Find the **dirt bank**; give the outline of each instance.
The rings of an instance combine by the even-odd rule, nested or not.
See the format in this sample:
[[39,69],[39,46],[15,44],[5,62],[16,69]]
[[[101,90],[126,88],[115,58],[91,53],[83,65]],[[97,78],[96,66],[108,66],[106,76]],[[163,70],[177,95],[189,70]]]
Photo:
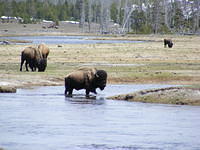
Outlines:
[[15,93],[16,92],[16,88],[15,87],[5,86],[0,86],[0,93]]
[[200,89],[195,88],[179,87],[170,87],[172,88],[153,89],[149,90],[145,90],[133,93],[122,95],[114,96],[109,98],[109,99],[122,100],[137,102],[152,103],[174,104],[183,105],[200,105]]

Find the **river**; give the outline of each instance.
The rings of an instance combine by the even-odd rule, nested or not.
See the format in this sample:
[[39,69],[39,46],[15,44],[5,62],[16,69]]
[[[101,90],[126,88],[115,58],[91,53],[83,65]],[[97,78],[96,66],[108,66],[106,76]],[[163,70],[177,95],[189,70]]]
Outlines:
[[17,93],[9,94],[10,93],[0,94],[0,148],[7,150],[89,150],[95,149],[102,150],[107,150],[109,149],[120,150],[195,150],[200,149],[200,107],[196,106],[188,106],[144,103],[113,100],[107,100],[106,97],[118,94],[127,93],[144,89],[168,87],[171,85],[139,85],[108,85],[104,91],[98,91],[99,94],[95,97],[91,95],[91,99],[85,99],[84,90],[74,92],[73,98],[64,98],[64,86],[36,87],[29,89],[18,89]]
[[[47,44],[94,44],[111,43],[139,43],[144,41],[140,41],[122,40],[94,40],[97,38],[103,38],[103,37],[85,36],[18,36],[14,37],[14,36],[12,37],[0,37],[0,39],[16,40],[29,41],[33,43],[34,44],[46,43]],[[31,44],[29,43],[16,43],[19,44]]]

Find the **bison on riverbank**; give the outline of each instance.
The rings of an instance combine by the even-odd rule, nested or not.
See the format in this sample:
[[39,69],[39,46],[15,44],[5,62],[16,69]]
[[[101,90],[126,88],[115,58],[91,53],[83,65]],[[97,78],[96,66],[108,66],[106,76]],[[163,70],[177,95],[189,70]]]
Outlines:
[[20,71],[22,71],[22,67],[24,63],[24,61],[26,61],[25,63],[26,71],[30,71],[28,69],[28,64],[29,66],[30,67],[32,71],[36,71],[36,67],[37,68],[39,69],[37,70],[42,72],[45,71],[46,67],[47,64],[46,59],[43,58],[39,50],[33,47],[27,47],[22,51],[21,56],[21,62]]
[[164,39],[164,48],[165,46],[165,49],[167,44],[169,48],[172,48],[173,46],[172,40],[170,39]]
[[100,88],[100,90],[104,90],[104,89],[106,86],[107,79],[107,75],[106,71],[102,70],[99,70],[95,68],[81,68],[77,70],[67,75],[67,76],[65,79],[65,96],[72,96],[73,89],[79,90],[81,89],[85,89],[86,91],[86,96],[88,97],[90,92],[97,94],[96,89],[96,88]]

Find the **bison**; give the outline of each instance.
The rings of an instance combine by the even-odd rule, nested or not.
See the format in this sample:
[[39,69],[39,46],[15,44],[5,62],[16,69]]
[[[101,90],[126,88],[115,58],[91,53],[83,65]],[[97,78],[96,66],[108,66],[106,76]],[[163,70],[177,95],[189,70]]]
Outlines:
[[170,39],[164,39],[164,48],[165,46],[165,49],[167,44],[169,48],[172,48],[173,46],[172,40]]
[[103,70],[99,70],[95,68],[79,68],[79,69],[67,75],[67,77],[65,77],[65,96],[72,96],[73,89],[79,90],[81,89],[85,89],[86,91],[86,97],[89,97],[89,93],[91,92],[97,94],[96,89],[96,88],[100,88],[100,90],[104,90],[105,86],[106,88],[107,76],[107,72]]
[[43,44],[38,45],[38,49],[41,53],[43,57],[43,58],[47,58],[49,54],[50,51],[48,47],[46,46],[48,45],[46,45],[42,43]]
[[29,66],[30,67],[32,71],[36,71],[36,68],[38,68],[38,71],[45,71],[46,67],[47,64],[46,59],[43,58],[39,50],[33,47],[27,47],[22,51],[21,56],[21,62],[20,71],[22,71],[22,67],[25,60],[26,61],[25,65],[26,69],[26,71],[30,71],[28,69],[28,64]]

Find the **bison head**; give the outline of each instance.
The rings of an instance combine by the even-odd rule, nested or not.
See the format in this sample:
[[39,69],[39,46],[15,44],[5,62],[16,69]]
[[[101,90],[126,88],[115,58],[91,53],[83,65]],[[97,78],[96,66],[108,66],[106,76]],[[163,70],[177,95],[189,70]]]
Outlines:
[[38,63],[38,71],[40,72],[44,72],[46,68],[47,64],[47,59],[40,59]]
[[169,48],[172,48],[173,44],[172,42],[169,42],[168,45]]
[[106,71],[102,70],[97,70],[97,72],[95,74],[95,79],[96,83],[95,81],[96,87],[100,88],[100,90],[104,90],[104,89],[106,86],[107,79],[107,75]]

